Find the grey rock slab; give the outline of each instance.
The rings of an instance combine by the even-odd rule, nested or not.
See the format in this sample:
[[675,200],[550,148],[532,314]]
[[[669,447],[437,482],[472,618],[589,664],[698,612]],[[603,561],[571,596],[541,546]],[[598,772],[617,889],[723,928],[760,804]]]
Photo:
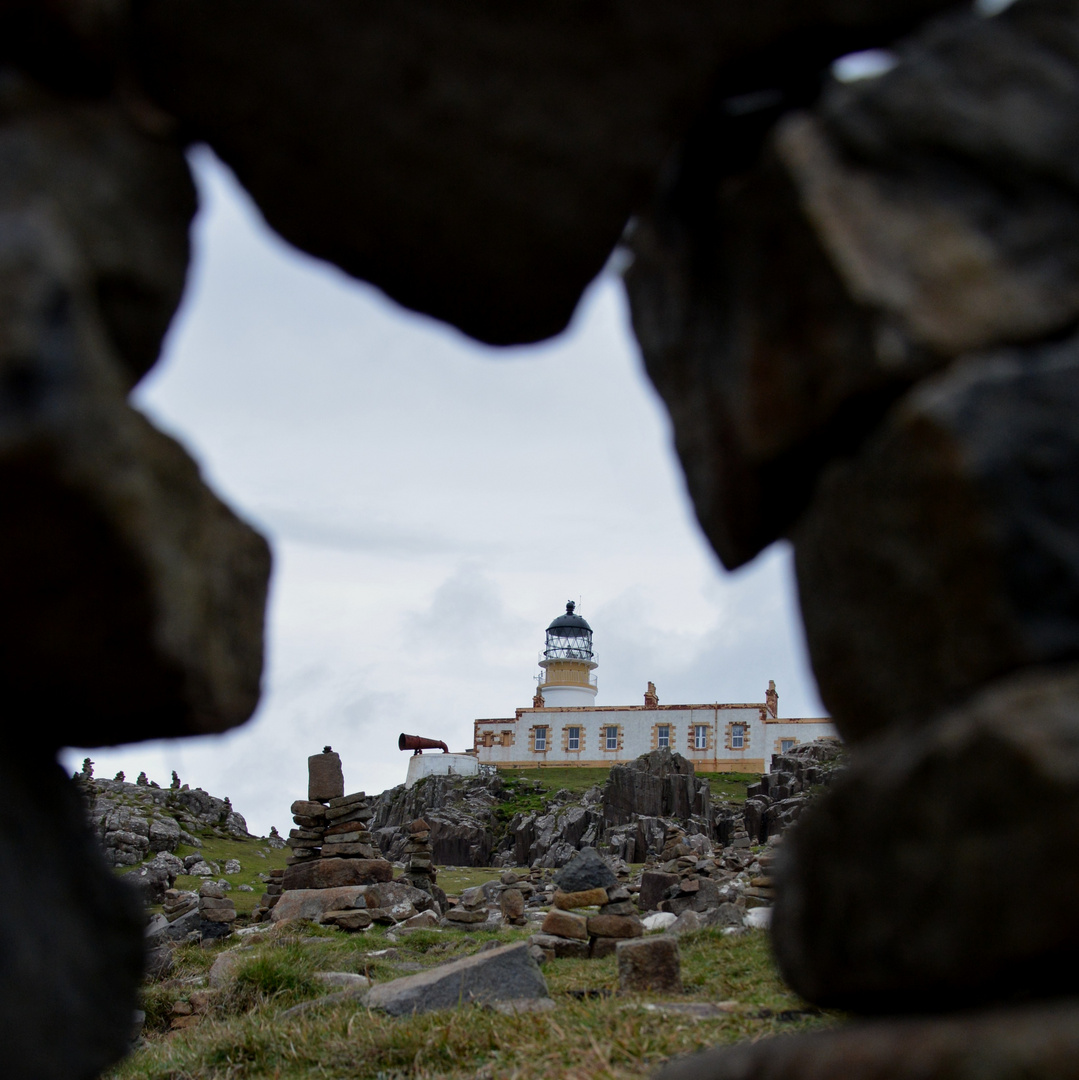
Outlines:
[[530,998],[545,998],[549,996],[546,983],[524,941],[490,950],[413,975],[372,987],[365,1000],[368,1008],[379,1009],[394,1015],[406,1015],[456,1007],[463,1004]]

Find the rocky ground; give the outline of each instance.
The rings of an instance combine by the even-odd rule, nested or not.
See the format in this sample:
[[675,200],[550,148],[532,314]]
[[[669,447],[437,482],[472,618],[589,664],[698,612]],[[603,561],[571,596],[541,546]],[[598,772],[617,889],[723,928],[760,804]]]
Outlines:
[[796,820],[815,793],[827,786],[842,762],[842,748],[834,742],[822,741],[801,745],[774,760],[773,771],[752,787],[744,805],[711,798],[706,780],[695,775],[688,760],[667,750],[654,751],[627,765],[613,767],[606,782],[578,796],[564,789],[549,793],[540,783],[501,774],[475,778],[428,777],[407,790],[403,784],[387,791],[370,803],[376,815],[370,825],[385,857],[399,862],[408,842],[409,822],[421,818],[428,822],[434,863],[442,865],[556,868],[565,864],[577,850],[593,846],[626,863],[640,863],[659,857],[676,830],[685,833],[685,844],[700,855],[716,846],[740,848],[765,842]]

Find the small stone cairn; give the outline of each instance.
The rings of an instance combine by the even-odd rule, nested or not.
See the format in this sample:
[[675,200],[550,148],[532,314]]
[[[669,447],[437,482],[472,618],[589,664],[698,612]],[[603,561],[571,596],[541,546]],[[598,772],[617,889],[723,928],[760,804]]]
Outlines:
[[[614,953],[618,942],[643,936],[644,928],[628,889],[621,885],[612,869],[593,848],[585,848],[576,854],[555,877],[556,891],[553,898],[553,906],[543,921],[540,933],[532,936],[531,943],[546,957],[602,957]],[[579,909],[598,907],[596,914],[582,913]]]
[[321,848],[321,858],[367,859],[371,860],[380,858],[367,824],[375,814],[369,809],[365,792],[359,792],[330,799],[325,814],[326,823]]
[[283,892],[283,882],[284,870],[279,868],[269,871],[269,880],[266,886],[266,890],[260,898],[259,904],[253,913],[252,922],[260,922],[266,918],[278,902]]
[[409,828],[409,838],[404,851],[408,859],[407,865],[402,877],[413,886],[433,895],[433,888],[437,875],[433,862],[429,839],[430,835],[430,826],[421,818],[413,821]]
[[165,918],[171,923],[197,908],[199,903],[199,895],[194,891],[171,888],[165,891],[162,907]]
[[[206,923],[214,924],[221,928],[221,936],[231,933],[231,926],[237,917],[234,902],[229,898],[223,885],[212,881],[205,881],[200,885],[198,904],[200,918]],[[204,927],[203,933],[204,937],[217,935],[209,935]]]

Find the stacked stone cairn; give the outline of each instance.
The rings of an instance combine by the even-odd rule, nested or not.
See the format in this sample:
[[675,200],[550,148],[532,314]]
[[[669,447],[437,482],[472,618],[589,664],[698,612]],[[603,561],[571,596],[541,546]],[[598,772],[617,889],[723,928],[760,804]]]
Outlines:
[[[557,957],[602,957],[614,953],[618,942],[643,936],[644,928],[628,889],[619,882],[614,871],[593,848],[583,848],[555,876],[556,889],[552,906],[542,924],[540,933],[533,935],[530,941],[546,959]],[[582,909],[599,908],[595,913],[582,911]]]
[[202,921],[202,934],[204,938],[223,936],[231,933],[231,928],[237,917],[234,903],[227,895],[226,889],[222,884],[211,881],[205,881],[200,885],[198,903],[199,914]]
[[308,757],[309,781],[308,799],[294,802],[291,808],[295,825],[285,842],[292,852],[287,862],[290,866],[320,858],[322,854],[322,845],[327,832],[328,804],[344,795],[344,780],[340,757],[327,745],[321,754]]
[[170,888],[165,892],[162,904],[163,913],[168,921],[172,923],[197,908],[199,904],[199,894],[193,891]]
[[374,815],[368,806],[365,792],[359,792],[330,799],[325,814],[325,824],[321,850],[321,858],[367,859],[371,860],[379,857],[367,824]]
[[402,877],[415,887],[433,895],[433,888],[438,874],[434,866],[429,838],[430,834],[430,826],[421,818],[413,821],[410,826],[409,837],[405,850],[408,860],[405,871]]
[[503,921],[511,925],[521,926],[526,924],[525,914],[526,892],[531,895],[533,890],[529,884],[520,882],[515,872],[511,870],[505,870],[501,875],[500,880],[499,907]]
[[478,929],[486,925],[491,917],[485,888],[481,885],[463,890],[457,904],[446,912],[442,925],[451,926],[457,929]]
[[278,868],[270,871],[266,889],[260,899],[259,904],[253,913],[252,918],[253,923],[265,920],[279,900],[283,892],[283,883],[284,869]]

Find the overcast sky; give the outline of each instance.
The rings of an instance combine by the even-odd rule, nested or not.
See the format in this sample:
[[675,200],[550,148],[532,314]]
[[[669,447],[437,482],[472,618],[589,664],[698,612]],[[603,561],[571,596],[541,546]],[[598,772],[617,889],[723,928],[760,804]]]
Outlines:
[[[137,405],[185,444],[218,494],[269,537],[274,555],[263,702],[248,725],[224,736],[150,743],[91,753],[99,775],[146,773],[164,786],[175,768],[184,781],[230,798],[256,833],[289,827],[289,803],[306,795],[306,757],[329,743],[342,754],[347,791],[378,792],[403,781],[408,759],[395,748],[400,731],[444,739],[454,751],[471,747],[473,718],[507,716],[531,702],[545,627],[573,598],[594,629],[600,705],[638,704],[651,678],[663,703],[762,701],[768,678],[778,683],[781,716],[824,715],[805,659],[787,549],[779,545],[739,574],[723,572],[696,524],[671,443],[670,422],[642,370],[619,281],[612,269],[593,285],[567,334],[542,346],[501,350],[480,346],[453,330],[398,308],[371,288],[291,249],[270,232],[230,174],[205,151],[192,155],[202,198],[187,294],[158,364],[136,393]],[[86,752],[72,748],[62,760],[75,770]]]

